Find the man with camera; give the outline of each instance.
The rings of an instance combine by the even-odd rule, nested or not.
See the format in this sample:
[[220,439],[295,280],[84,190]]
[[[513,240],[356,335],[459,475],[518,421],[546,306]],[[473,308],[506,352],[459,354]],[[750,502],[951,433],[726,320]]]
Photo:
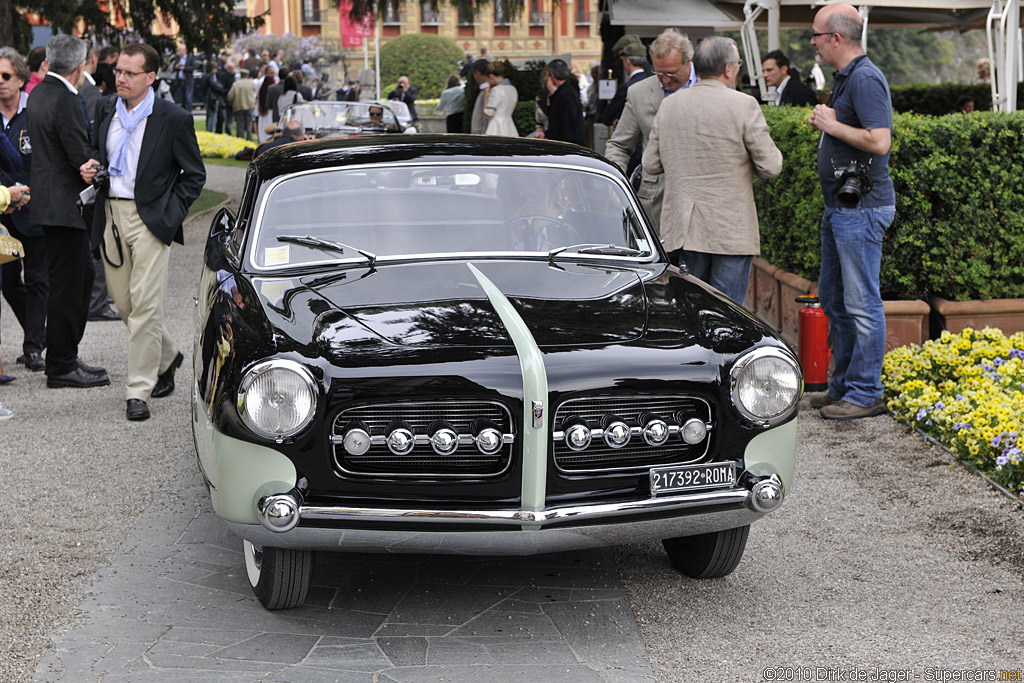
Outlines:
[[879,286],[882,240],[895,215],[895,194],[888,170],[892,131],[891,95],[885,77],[866,56],[860,42],[863,25],[856,8],[844,3],[829,5],[818,11],[813,21],[811,42],[821,63],[836,68],[832,95],[828,104],[815,106],[809,124],[822,133],[818,151],[818,171],[826,208],[821,224],[821,266],[818,297],[829,320],[835,367],[827,399],[813,403],[823,418],[846,420],[878,415],[886,412],[881,374],[886,338],[884,312]]
[[[137,421],[150,418],[148,399],[169,395],[174,389],[174,373],[184,360],[162,322],[171,240],[182,241],[182,223],[205,183],[205,172],[190,113],[156,97],[152,87],[160,64],[158,53],[145,43],[131,43],[122,50],[115,69],[117,98],[108,98],[98,112],[93,137],[93,157],[80,166],[81,178],[96,184],[98,191],[93,224],[94,235],[102,231],[102,247],[109,290],[129,330],[126,419]],[[101,181],[103,168],[110,174],[104,186]]]

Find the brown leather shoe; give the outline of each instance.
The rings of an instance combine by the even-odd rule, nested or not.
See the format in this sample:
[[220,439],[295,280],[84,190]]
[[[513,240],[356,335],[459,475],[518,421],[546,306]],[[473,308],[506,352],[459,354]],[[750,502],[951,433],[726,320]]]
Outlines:
[[887,407],[884,399],[878,399],[870,405],[865,407],[850,403],[844,400],[841,400],[831,405],[823,407],[819,412],[820,416],[825,419],[842,420],[849,420],[869,417],[881,415],[887,412]]

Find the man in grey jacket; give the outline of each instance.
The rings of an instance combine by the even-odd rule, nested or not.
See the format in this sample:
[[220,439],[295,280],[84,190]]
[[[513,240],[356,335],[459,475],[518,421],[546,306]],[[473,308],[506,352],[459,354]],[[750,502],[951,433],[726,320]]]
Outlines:
[[[630,159],[639,145],[642,150],[647,144],[655,117],[662,103],[667,97],[696,83],[691,64],[693,48],[689,39],[674,29],[666,29],[651,43],[650,52],[655,77],[642,80],[628,89],[625,106],[612,136],[607,143],[605,156],[627,174]],[[664,192],[664,176],[643,173],[638,195],[656,229],[660,226],[661,209]]]

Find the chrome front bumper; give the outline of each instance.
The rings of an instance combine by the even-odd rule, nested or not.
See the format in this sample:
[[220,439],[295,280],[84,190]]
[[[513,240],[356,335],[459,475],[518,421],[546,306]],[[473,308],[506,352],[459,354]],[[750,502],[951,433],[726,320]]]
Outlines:
[[[784,489],[776,476],[760,480],[750,491],[742,488],[689,493],[622,502],[548,508],[541,511],[508,510],[440,510],[319,506],[303,504],[295,492],[262,496],[256,506],[262,526],[228,523],[235,533],[255,544],[280,547],[378,552],[443,552],[485,554],[534,554],[700,534],[744,526],[759,519],[782,503]],[[416,530],[404,531],[349,529],[345,525],[364,526],[374,524],[393,524]],[[317,521],[333,523],[330,528],[314,527]],[[477,531],[483,524],[492,528],[486,531]],[[430,530],[429,526],[448,529],[444,531]],[[461,529],[450,532],[453,524]],[[299,525],[300,520],[314,523]]]

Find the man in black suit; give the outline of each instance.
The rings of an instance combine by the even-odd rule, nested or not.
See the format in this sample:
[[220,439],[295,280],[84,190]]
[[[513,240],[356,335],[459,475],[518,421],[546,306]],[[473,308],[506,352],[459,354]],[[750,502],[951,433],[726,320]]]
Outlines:
[[30,94],[27,110],[28,127],[32,150],[31,182],[33,201],[30,205],[31,223],[43,226],[48,257],[49,295],[47,307],[47,350],[45,362],[48,388],[90,387],[110,384],[105,369],[86,365],[78,358],[78,345],[84,332],[91,291],[87,283],[87,270],[90,259],[90,236],[77,202],[79,192],[87,187],[77,170],[91,155],[82,103],[74,84],[79,82],[85,65],[86,46],[79,38],[59,34],[49,40],[46,48],[49,72]]
[[101,231],[108,285],[116,305],[129,330],[126,418],[133,421],[149,419],[148,399],[169,395],[174,389],[174,373],[184,360],[164,327],[163,314],[171,240],[182,242],[182,223],[205,183],[205,171],[190,114],[156,97],[152,87],[159,68],[159,56],[152,47],[138,42],[124,47],[115,70],[118,96],[108,101],[97,118],[93,139],[93,157],[80,166],[81,179],[92,183],[98,163],[107,166],[110,176],[109,188],[99,191],[93,226],[94,235]]
[[419,90],[412,86],[407,76],[401,76],[398,80],[396,87],[388,94],[387,99],[401,101],[405,103],[409,110],[411,117],[414,122],[418,120],[418,116],[415,107],[415,100]]
[[172,58],[171,71],[175,74],[172,89],[172,95],[175,101],[187,111],[191,113],[193,104],[194,82],[194,74],[197,64],[194,56],[188,52],[185,44],[178,44],[176,56]]
[[762,68],[766,85],[770,87],[775,87],[775,105],[805,106],[815,106],[818,102],[815,93],[796,76],[789,73],[790,62],[783,52],[775,50],[768,53],[762,62]]
[[546,86],[549,96],[549,125],[543,136],[548,139],[569,142],[579,145],[583,145],[584,131],[582,104],[579,90],[570,79],[571,73],[567,64],[562,59],[556,59],[549,62]]

